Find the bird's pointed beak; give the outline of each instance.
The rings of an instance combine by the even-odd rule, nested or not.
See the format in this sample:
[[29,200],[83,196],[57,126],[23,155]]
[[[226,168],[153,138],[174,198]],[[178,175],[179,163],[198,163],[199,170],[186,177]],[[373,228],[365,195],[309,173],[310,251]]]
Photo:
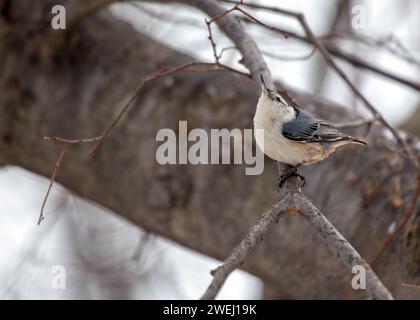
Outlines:
[[263,77],[261,73],[260,77],[261,79],[261,84],[262,92],[267,93],[268,93],[269,90],[266,85]]

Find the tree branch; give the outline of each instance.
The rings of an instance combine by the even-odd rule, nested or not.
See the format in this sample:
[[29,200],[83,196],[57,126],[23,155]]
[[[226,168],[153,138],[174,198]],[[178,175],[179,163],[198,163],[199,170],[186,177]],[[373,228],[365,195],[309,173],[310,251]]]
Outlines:
[[304,196],[300,196],[299,201],[296,201],[299,210],[309,223],[319,234],[324,240],[333,253],[339,258],[341,262],[351,270],[355,266],[363,266],[366,272],[366,287],[368,295],[371,299],[377,299],[388,300],[393,299],[392,296],[388,290],[382,283],[370,266],[360,255],[355,249],[340,233],[324,215]]
[[362,266],[366,273],[366,287],[369,298],[373,299],[392,300],[393,298],[389,291],[382,283],[370,266],[322,213],[312,204],[310,200],[302,195],[298,189],[287,194],[283,199],[269,210],[265,212],[241,242],[232,252],[222,265],[212,271],[213,279],[206,291],[200,299],[205,300],[214,299],[217,295],[230,273],[236,269],[241,267],[250,251],[261,241],[271,225],[278,220],[281,214],[287,213],[293,215],[302,215],[307,221],[318,233],[323,239],[334,254],[345,266],[351,270],[355,266]]
[[254,226],[251,229],[247,235],[228,257],[221,266],[211,272],[213,279],[206,291],[201,298],[201,300],[211,300],[216,298],[216,297],[230,273],[241,266],[244,262],[249,252],[256,247],[257,243],[263,239],[270,226],[275,222],[277,222],[281,215],[291,204],[291,197],[286,197],[276,204],[270,209],[264,213]]

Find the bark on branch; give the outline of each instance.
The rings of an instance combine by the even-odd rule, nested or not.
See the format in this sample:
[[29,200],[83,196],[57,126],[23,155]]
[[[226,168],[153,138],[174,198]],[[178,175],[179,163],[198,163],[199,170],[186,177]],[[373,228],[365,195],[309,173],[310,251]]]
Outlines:
[[328,246],[342,262],[345,265],[351,270],[355,267],[362,267],[366,275],[366,286],[369,298],[376,299],[389,300],[393,298],[388,290],[382,283],[370,266],[357,252],[352,245],[348,242],[322,213],[312,204],[310,200],[298,193],[294,192],[288,194],[278,203],[265,213],[251,229],[247,235],[241,242],[232,252],[222,265],[212,271],[213,279],[206,291],[201,298],[203,300],[215,299],[230,273],[243,264],[249,252],[255,248],[259,241],[262,241],[269,228],[274,222],[278,222],[280,215],[288,212],[294,215],[303,215],[308,222],[318,233],[324,240]]
[[280,215],[285,212],[290,205],[290,197],[286,197],[276,204],[270,209],[264,213],[254,226],[251,229],[247,235],[228,257],[221,266],[211,272],[213,279],[206,291],[201,298],[203,300],[210,300],[215,299],[227,278],[230,274],[232,272],[243,264],[249,252],[255,248],[259,241],[262,241],[267,231],[274,222],[278,222]]

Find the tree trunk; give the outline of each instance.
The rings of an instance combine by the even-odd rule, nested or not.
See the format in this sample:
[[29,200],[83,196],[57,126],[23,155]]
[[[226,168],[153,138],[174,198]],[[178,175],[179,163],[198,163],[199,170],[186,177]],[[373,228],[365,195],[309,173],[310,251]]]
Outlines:
[[[159,165],[155,160],[157,130],[169,127],[177,131],[179,120],[188,120],[188,128],[251,128],[258,90],[250,80],[226,72],[214,73],[181,72],[152,82],[144,87],[132,108],[92,157],[87,156],[91,145],[74,145],[69,147],[57,176],[57,181],[84,198],[94,201],[147,230],[161,235],[202,253],[223,260],[244,236],[262,212],[276,201],[277,172],[272,160],[266,160],[264,173],[259,176],[246,176],[242,165]],[[87,18],[70,30],[53,32],[38,21],[42,14],[51,12],[51,1],[3,0],[0,4],[2,16],[0,50],[0,163],[20,166],[49,178],[60,149],[60,144],[44,141],[43,136],[54,135],[71,138],[90,137],[101,133],[113,119],[144,77],[162,65],[179,65],[192,59],[154,41],[106,12]],[[390,226],[401,221],[409,206],[415,187],[415,170],[409,161],[401,159],[378,143],[383,130],[374,126],[370,136],[369,147],[345,147],[322,163],[304,168],[307,183],[303,190],[366,259],[375,251],[388,234]],[[281,220],[246,261],[242,269],[256,274],[285,298],[337,298],[349,288],[352,276],[330,252],[315,232],[298,216],[289,216]],[[420,280],[420,219],[418,208],[413,218],[398,238],[389,245],[374,268],[378,275],[396,298],[420,297],[420,290],[401,287],[401,283],[419,284]],[[355,116],[343,109],[310,103],[300,95],[307,109],[335,121]],[[34,211],[34,224],[39,212]]]

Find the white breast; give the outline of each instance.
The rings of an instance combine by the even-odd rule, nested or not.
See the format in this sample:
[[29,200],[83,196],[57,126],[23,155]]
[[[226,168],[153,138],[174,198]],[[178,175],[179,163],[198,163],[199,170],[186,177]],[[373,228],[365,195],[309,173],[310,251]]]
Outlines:
[[269,157],[277,161],[295,166],[308,160],[306,150],[307,143],[303,142],[294,141],[287,139],[281,134],[282,130],[282,124],[295,118],[295,113],[293,108],[289,106],[284,106],[278,105],[264,94],[262,94],[257,105],[257,109],[254,118],[254,134],[258,147]]

